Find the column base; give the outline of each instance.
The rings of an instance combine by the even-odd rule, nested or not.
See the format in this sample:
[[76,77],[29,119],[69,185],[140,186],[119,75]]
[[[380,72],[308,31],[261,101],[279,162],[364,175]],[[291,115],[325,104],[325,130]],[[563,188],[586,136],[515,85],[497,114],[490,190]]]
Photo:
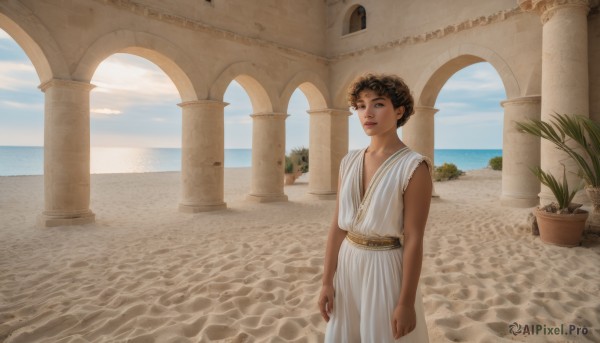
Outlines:
[[262,203],[273,202],[284,202],[288,201],[288,199],[287,195],[283,194],[284,195],[272,194],[248,194],[246,198],[247,201]]
[[37,220],[38,226],[46,228],[48,227],[69,226],[83,225],[90,224],[95,222],[95,215],[90,209],[88,212],[75,214],[51,214],[43,213],[38,216]]
[[330,192],[324,191],[320,191],[322,192],[316,191],[310,191],[309,190],[308,195],[314,198],[321,200],[336,200],[337,198],[337,194],[338,193],[329,191]]
[[209,204],[184,204],[180,203],[178,207],[179,212],[186,213],[196,213],[223,210],[227,208],[226,203],[222,202],[223,203]]
[[520,208],[526,208],[535,207],[539,205],[540,201],[537,196],[527,197],[522,197],[507,195],[502,195],[500,199],[501,206],[507,207]]

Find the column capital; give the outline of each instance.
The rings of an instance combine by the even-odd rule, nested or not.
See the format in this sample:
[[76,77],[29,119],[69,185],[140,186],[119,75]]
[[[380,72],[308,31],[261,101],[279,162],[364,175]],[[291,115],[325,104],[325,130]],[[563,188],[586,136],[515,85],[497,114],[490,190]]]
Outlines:
[[183,108],[186,107],[216,107],[223,108],[230,104],[229,103],[221,101],[215,100],[196,100],[192,101],[186,101],[178,104],[178,106]]
[[341,116],[349,116],[353,113],[346,109],[325,108],[321,109],[318,109],[305,111],[310,115],[322,115]]
[[280,119],[284,120],[288,118],[290,115],[286,113],[263,112],[259,112],[259,113],[250,114],[250,118],[251,117],[255,119]]
[[550,20],[553,14],[559,9],[569,7],[580,7],[585,9],[586,14],[590,8],[590,0],[518,0],[518,4],[523,11],[530,11],[538,13],[541,17],[541,20],[544,25],[548,20]]
[[433,107],[427,106],[414,106],[414,114],[416,114],[416,112],[425,113],[429,113],[433,115],[439,111],[439,109]]
[[91,90],[96,87],[96,86],[88,82],[83,82],[71,80],[57,79],[52,79],[39,85],[38,88],[44,93],[48,88],[55,87],[71,88],[72,89],[92,91]]
[[506,105],[515,105],[519,104],[536,103],[540,103],[541,101],[541,96],[539,95],[531,95],[533,96],[528,96],[513,98],[501,101],[500,104],[503,108]]

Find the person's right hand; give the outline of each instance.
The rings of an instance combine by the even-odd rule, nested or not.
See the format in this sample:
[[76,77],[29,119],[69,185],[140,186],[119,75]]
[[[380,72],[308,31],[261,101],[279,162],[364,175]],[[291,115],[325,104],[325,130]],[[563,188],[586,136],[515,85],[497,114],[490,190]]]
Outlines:
[[318,302],[320,312],[325,321],[328,322],[330,318],[330,315],[333,311],[335,291],[333,285],[323,285],[321,291]]

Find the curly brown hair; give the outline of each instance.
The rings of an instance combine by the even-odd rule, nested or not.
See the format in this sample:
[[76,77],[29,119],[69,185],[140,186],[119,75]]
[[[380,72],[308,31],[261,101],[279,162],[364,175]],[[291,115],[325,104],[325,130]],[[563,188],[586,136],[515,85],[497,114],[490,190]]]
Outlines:
[[414,101],[409,88],[401,78],[395,75],[387,75],[367,74],[356,79],[349,88],[348,93],[348,103],[356,111],[359,96],[362,91],[369,90],[373,91],[379,96],[385,96],[390,99],[394,108],[404,107],[404,114],[397,122],[397,128],[403,126],[414,112]]

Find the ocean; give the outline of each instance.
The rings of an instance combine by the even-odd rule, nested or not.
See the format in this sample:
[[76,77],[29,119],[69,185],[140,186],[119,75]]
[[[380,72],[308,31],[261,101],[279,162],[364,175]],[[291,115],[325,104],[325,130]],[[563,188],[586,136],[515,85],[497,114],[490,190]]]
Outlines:
[[[126,148],[104,147],[91,147],[91,173],[95,174],[110,173],[131,173],[177,171],[181,171],[181,148]],[[44,152],[42,147],[0,146],[0,176],[31,175],[43,175],[43,158]],[[460,149],[436,149],[434,152],[435,164],[440,165],[445,162],[454,164],[463,171],[486,168],[490,158],[502,155],[502,150]],[[225,149],[225,168],[231,168],[251,167],[251,149]]]

